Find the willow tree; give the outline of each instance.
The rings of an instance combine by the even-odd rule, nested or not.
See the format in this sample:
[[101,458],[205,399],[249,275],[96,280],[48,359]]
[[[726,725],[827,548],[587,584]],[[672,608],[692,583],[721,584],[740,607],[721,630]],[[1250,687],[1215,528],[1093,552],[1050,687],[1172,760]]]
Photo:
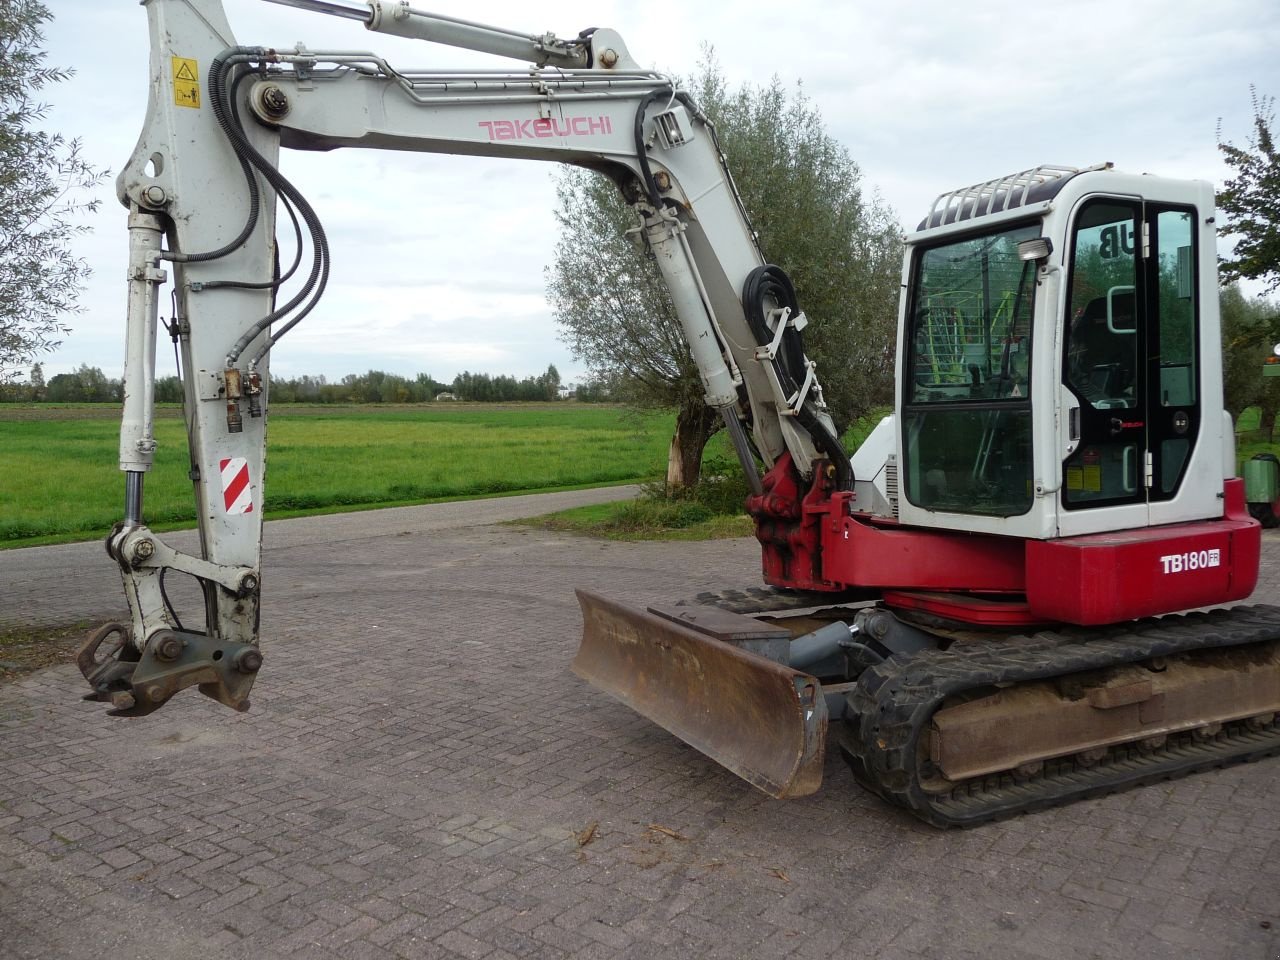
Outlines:
[[1280,148],[1275,139],[1274,97],[1260,95],[1255,88],[1251,87],[1253,113],[1252,132],[1246,146],[1241,147],[1222,139],[1221,124],[1218,131],[1219,149],[1226,163],[1233,168],[1235,176],[1227,180],[1217,196],[1217,204],[1224,217],[1221,233],[1236,238],[1232,255],[1222,259],[1221,272],[1224,283],[1246,278],[1263,282],[1268,293],[1280,290]]
[[79,290],[90,268],[71,251],[71,239],[86,228],[75,220],[79,214],[94,208],[98,201],[82,199],[103,177],[82,158],[78,141],[39,129],[47,117],[47,105],[37,99],[42,89],[69,76],[69,71],[46,66],[41,28],[52,16],[46,5],[36,0],[9,0],[0,3],[0,381],[42,352],[53,348],[67,330],[66,317],[77,310]]
[[[830,135],[818,110],[799,88],[789,92],[776,77],[767,86],[728,89],[713,59],[708,58],[687,88],[715,126],[766,259],[789,272],[810,323],[804,334],[808,353],[817,361],[826,399],[840,428],[872,405],[890,399],[901,247],[900,229],[890,209],[863,182],[862,174],[846,148]],[[590,171],[567,168],[558,175],[556,215],[561,231],[553,262],[547,269],[547,292],[564,340],[595,377],[611,382],[619,398],[634,405],[677,410],[668,470],[668,486],[678,488],[697,482],[703,449],[720,422],[703,403],[702,390],[667,292],[655,266],[627,233],[639,224],[611,181]]]
[[1237,422],[1245,409],[1256,406],[1259,410],[1259,434],[1264,442],[1271,442],[1280,408],[1280,378],[1261,376],[1263,365],[1280,339],[1280,304],[1262,297],[1248,298],[1238,284],[1232,283],[1222,289],[1220,295],[1223,348],[1224,401],[1227,410]]

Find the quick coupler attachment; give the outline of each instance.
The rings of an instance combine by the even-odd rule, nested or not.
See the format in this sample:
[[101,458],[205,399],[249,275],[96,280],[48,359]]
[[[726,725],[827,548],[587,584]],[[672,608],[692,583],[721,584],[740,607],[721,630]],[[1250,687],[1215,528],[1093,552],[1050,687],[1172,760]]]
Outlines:
[[140,653],[130,640],[130,627],[114,622],[103,625],[89,636],[77,655],[77,664],[94,691],[84,699],[111,703],[110,716],[145,716],[162,707],[178,690],[195,685],[201,693],[242,713],[250,708],[248,697],[263,658],[256,645],[219,640],[202,634],[162,629],[152,635]]

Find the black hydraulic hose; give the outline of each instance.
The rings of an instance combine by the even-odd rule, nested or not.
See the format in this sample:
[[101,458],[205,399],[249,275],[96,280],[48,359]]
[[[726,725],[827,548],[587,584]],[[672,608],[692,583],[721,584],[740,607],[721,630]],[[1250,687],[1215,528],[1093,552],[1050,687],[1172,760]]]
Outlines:
[[703,124],[709,133],[719,161],[722,173],[743,219],[748,234],[759,253],[755,230],[750,215],[743,202],[729,167],[715,126],[686,91],[675,89],[670,85],[663,88],[652,91],[642,98],[637,108],[634,120],[633,138],[637,160],[646,194],[654,210],[659,210],[664,204],[679,207],[675,200],[662,197],[653,174],[644,140],[644,124],[647,108],[665,95],[671,100],[677,101],[687,108],[695,120]]
[[[278,247],[276,269],[272,280],[260,282],[229,280],[204,281],[204,289],[230,288],[245,289],[277,289],[291,278],[296,272],[301,263],[303,248],[302,228],[297,215],[288,197],[280,194],[279,198],[291,221],[294,233],[295,247],[294,258],[288,270],[281,274],[278,268]],[[236,100],[240,85],[253,74],[246,71],[238,75],[232,87],[231,97],[233,104]],[[242,167],[246,172],[246,179],[250,180],[251,190],[257,186],[247,159],[240,158]]]
[[[759,345],[768,347],[775,337],[768,325],[766,303],[770,300],[782,308],[789,308],[791,318],[799,314],[798,302],[793,285],[785,272],[774,264],[767,264],[754,268],[744,283],[742,298],[746,319]],[[820,419],[807,397],[796,414],[796,419],[826,456],[836,471],[837,488],[842,490],[852,489],[854,479],[849,458],[838,438]],[[773,364],[784,393],[795,396],[804,380],[807,372],[801,333],[790,326],[783,334],[778,353]]]
[[635,113],[633,133],[635,149],[645,191],[655,211],[660,210],[663,205],[662,199],[652,172],[644,142],[644,121],[648,106],[665,96],[669,98],[672,94],[671,89],[650,91],[640,102]]
[[853,488],[854,478],[849,457],[838,437],[823,424],[806,401],[796,416],[797,420],[810,434],[829,459],[836,472],[836,486],[838,490],[849,490]]
[[[649,92],[638,104],[634,120],[633,135],[636,156],[646,194],[655,211],[665,206],[679,206],[675,200],[662,197],[653,174],[644,140],[644,124],[647,108],[653,103],[663,99],[678,101],[692,112],[698,119],[709,127],[718,152],[723,156],[713,127],[697,106],[687,92],[667,86]],[[727,167],[725,172],[728,177]]]
[[276,334],[276,338],[291,328],[314,308],[327,286],[330,262],[327,238],[317,215],[302,195],[254,150],[253,154],[261,161],[264,175],[281,196],[290,197],[301,215],[311,237],[313,250],[312,268],[302,288],[286,303],[255,323],[236,343],[228,356],[234,361],[254,338],[273,323],[302,305],[301,312]]
[[[160,257],[173,262],[205,262],[221,258],[240,248],[250,237],[258,222],[260,210],[260,190],[248,160],[240,151],[236,150],[250,192],[250,207],[246,222],[239,235],[231,241],[214,250],[195,253],[163,251]],[[235,47],[227,50],[215,57],[210,66],[208,85],[209,98],[216,119],[235,149],[235,141],[231,134],[231,122],[227,115],[227,99],[224,87],[230,62],[243,62],[249,59],[259,59],[267,52],[262,48]],[[245,55],[257,53],[251,57]]]
[[[770,299],[780,307],[789,308],[791,318],[799,314],[797,295],[787,274],[775,265],[767,264],[752,270],[744,283],[743,300],[749,325],[759,344],[765,346],[772,342],[775,333],[768,328],[765,306],[766,301]],[[805,357],[800,332],[789,327],[784,334],[780,346],[781,368],[792,381],[792,391],[796,388],[795,380],[803,381]]]
[[237,341],[227,355],[228,363],[233,365],[249,343],[272,324],[301,306],[301,310],[274,336],[252,360],[257,363],[278,337],[289,330],[315,307],[327,285],[330,261],[327,238],[317,215],[299,191],[252,146],[235,107],[235,91],[247,74],[238,76],[229,94],[226,79],[237,65],[264,61],[269,52],[260,47],[234,47],[224,51],[211,62],[208,84],[209,99],[216,119],[241,164],[250,195],[250,212],[238,237],[214,250],[197,253],[166,252],[162,255],[172,262],[205,262],[226,256],[243,245],[252,234],[260,218],[261,192],[254,170],[260,173],[284,204],[294,224],[297,249],[294,263],[284,276],[262,283],[235,281],[210,281],[206,285],[211,287],[230,286],[259,289],[276,289],[295,272],[301,261],[302,239],[297,216],[305,223],[312,242],[313,258],[311,270],[301,289],[285,304],[254,323]]
[[228,288],[247,289],[277,289],[289,280],[296,272],[301,263],[303,244],[302,228],[297,215],[287,196],[280,195],[279,199],[290,218],[294,230],[295,246],[294,258],[288,270],[281,276],[278,267],[278,247],[276,255],[276,268],[273,280],[258,282],[227,280],[204,281],[203,285],[204,289]]
[[[262,59],[266,53],[265,49],[239,47],[225,51],[216,58],[211,68],[210,87],[211,97],[215,92],[222,98],[214,104],[220,123],[238,157],[252,165],[281,197],[291,201],[305,224],[312,240],[313,258],[311,270],[301,289],[285,304],[254,323],[236,342],[227,355],[228,362],[234,364],[249,343],[272,324],[301,306],[301,311],[272,338],[272,342],[295,325],[315,307],[326,287],[329,273],[329,251],[325,232],[314,210],[298,190],[250,144],[233,104],[227,104],[225,96],[225,74],[236,64]],[[268,343],[254,358],[254,362],[262,357],[272,343]],[[215,67],[218,73],[216,87],[213,73]]]

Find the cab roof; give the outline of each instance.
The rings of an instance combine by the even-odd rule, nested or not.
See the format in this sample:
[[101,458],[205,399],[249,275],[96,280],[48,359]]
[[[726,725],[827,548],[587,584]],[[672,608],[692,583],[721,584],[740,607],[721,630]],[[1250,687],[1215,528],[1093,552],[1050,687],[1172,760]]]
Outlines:
[[920,231],[981,218],[1032,204],[1049,201],[1057,195],[1071,178],[1085,172],[1111,169],[1112,163],[1103,163],[1084,168],[1055,165],[1044,165],[941,194],[934,202],[928,214],[916,228]]

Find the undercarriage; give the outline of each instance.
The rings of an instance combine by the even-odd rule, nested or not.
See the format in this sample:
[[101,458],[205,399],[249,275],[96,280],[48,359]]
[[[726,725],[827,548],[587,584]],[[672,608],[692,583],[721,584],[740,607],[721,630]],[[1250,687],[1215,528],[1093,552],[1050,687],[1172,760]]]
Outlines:
[[[1280,752],[1280,606],[1251,606],[1171,616],[1100,628],[1061,626],[1019,633],[981,634],[931,623],[926,629],[902,619],[902,634],[874,627],[891,611],[866,603],[780,610],[768,590],[702,596],[701,604],[641,611],[581,593],[586,630],[575,670],[773,796],[799,796],[820,787],[826,722],[859,783],[936,827],[965,827]],[[934,638],[933,646],[907,649],[919,633]],[[795,665],[791,653],[801,649],[809,673]],[[813,603],[813,595],[799,595],[789,603]],[[679,696],[665,681],[680,677]],[[825,647],[812,638],[826,633]]]

